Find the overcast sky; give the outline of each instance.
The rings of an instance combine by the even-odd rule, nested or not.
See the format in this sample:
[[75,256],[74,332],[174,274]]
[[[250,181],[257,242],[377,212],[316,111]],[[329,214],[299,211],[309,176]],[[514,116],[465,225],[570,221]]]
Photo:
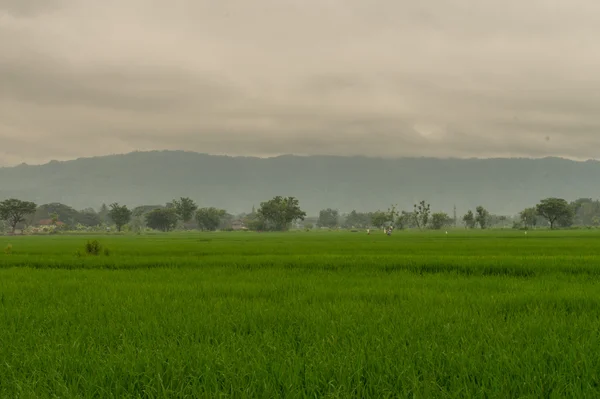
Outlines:
[[180,149],[219,154],[269,156],[287,153],[385,156],[450,156],[465,157],[558,155],[578,159],[597,158],[600,147],[600,2],[593,0],[102,0],[0,0],[0,164],[35,163],[139,150]]

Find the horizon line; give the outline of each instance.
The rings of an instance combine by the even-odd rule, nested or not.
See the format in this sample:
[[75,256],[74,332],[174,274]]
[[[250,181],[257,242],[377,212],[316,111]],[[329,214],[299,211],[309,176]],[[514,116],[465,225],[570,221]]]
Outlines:
[[501,156],[479,157],[473,156],[469,157],[451,156],[429,156],[425,155],[417,156],[379,156],[354,154],[348,155],[324,154],[280,153],[282,154],[264,156],[256,155],[237,155],[221,153],[206,153],[188,150],[177,150],[166,149],[162,150],[136,150],[128,152],[107,154],[64,159],[55,159],[41,163],[28,163],[24,162],[16,164],[0,166],[0,169],[14,168],[24,166],[36,167],[59,163],[68,163],[83,160],[128,156],[136,154],[169,153],[180,153],[213,157],[232,158],[244,158],[268,160],[286,157],[313,158],[321,157],[340,158],[356,158],[386,160],[419,159],[442,160],[533,160],[556,159],[580,163],[591,162],[599,162],[599,159],[587,158],[574,158],[563,156],[554,155],[538,156]]

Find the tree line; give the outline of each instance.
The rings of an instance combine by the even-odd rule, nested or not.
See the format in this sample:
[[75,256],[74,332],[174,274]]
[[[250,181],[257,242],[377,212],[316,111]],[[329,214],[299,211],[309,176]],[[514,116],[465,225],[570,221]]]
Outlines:
[[422,201],[414,205],[412,211],[398,210],[395,205],[385,211],[365,212],[359,212],[355,210],[345,215],[340,215],[339,211],[329,208],[321,211],[316,222],[317,227],[336,228],[381,228],[392,226],[398,229],[428,229],[439,230],[443,228],[463,226],[468,229],[485,229],[496,226],[508,227],[507,223],[512,221],[512,228],[534,228],[545,223],[552,229],[557,227],[568,228],[575,225],[586,226],[600,226],[600,200],[579,199],[570,203],[560,198],[546,198],[536,205],[522,211],[515,217],[491,214],[484,206],[478,206],[472,210],[468,210],[459,220],[457,215],[451,216],[444,212],[433,212],[429,203]]
[[278,196],[261,203],[259,208],[248,213],[235,216],[217,207],[199,207],[193,199],[186,197],[175,199],[164,205],[144,205],[132,209],[118,203],[102,206],[99,211],[89,208],[78,211],[66,205],[55,203],[38,206],[34,203],[13,198],[0,202],[0,219],[10,231],[15,232],[18,227],[42,222],[54,228],[77,229],[101,226],[110,226],[120,232],[126,227],[130,230],[139,231],[146,228],[166,232],[179,228],[212,231],[231,228],[232,223],[236,218],[245,229],[259,231],[281,231],[289,229],[294,222],[304,221],[304,228],[313,228],[313,224],[321,228],[385,228],[391,226],[400,229],[438,229],[463,226],[468,229],[485,229],[500,225],[504,228],[511,221],[513,228],[535,228],[545,224],[552,229],[557,227],[566,228],[576,225],[591,226],[600,226],[600,200],[579,199],[570,203],[560,198],[547,198],[532,207],[523,210],[515,217],[493,215],[481,205],[459,217],[455,213],[452,217],[444,212],[432,212],[430,204],[423,200],[413,206],[413,210],[399,210],[395,204],[385,211],[361,212],[354,210],[347,214],[340,214],[338,210],[330,208],[321,210],[317,218],[312,221],[300,207],[298,198]]
[[[174,200],[163,206],[141,206],[131,209],[127,206],[116,203],[102,206],[97,213],[92,209],[77,211],[68,206],[56,203],[38,206],[33,202],[16,199],[8,199],[0,202],[0,219],[13,234],[18,227],[43,222],[54,228],[72,229],[77,226],[82,227],[113,226],[120,233],[126,226],[135,231],[146,228],[166,232],[171,231],[179,227],[185,228],[193,222],[193,227],[205,231],[215,231],[234,218],[226,210],[213,207],[200,208],[192,198],[183,197]],[[244,216],[244,225],[253,230],[286,230],[296,221],[305,219],[306,213],[300,209],[299,202],[296,198],[277,196],[270,200],[261,203],[259,208]]]

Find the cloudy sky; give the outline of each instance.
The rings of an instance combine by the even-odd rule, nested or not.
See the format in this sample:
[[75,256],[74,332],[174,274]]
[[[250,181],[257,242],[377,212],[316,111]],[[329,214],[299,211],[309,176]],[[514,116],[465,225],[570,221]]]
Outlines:
[[578,159],[597,158],[600,147],[600,46],[600,2],[593,0],[105,0],[0,0],[0,164],[34,163],[140,150],[180,149],[219,154],[271,156],[281,154],[355,154],[390,157],[408,155],[473,157],[558,155]]

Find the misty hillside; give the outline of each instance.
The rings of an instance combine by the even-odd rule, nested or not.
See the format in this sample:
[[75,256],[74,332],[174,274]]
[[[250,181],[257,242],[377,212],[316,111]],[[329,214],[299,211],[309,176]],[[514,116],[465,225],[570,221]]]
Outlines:
[[15,197],[39,203],[61,202],[79,209],[90,207],[97,208],[103,203],[118,202],[131,205],[164,203],[176,197],[187,196],[194,198],[200,206],[218,206],[233,212],[249,212],[253,206],[276,195],[295,196],[300,199],[301,205],[310,215],[316,215],[320,209],[330,207],[341,211],[386,209],[393,203],[404,209],[411,209],[414,202],[424,199],[431,203],[433,209],[451,213],[455,203],[460,214],[480,204],[497,214],[513,214],[545,197],[556,196],[570,200],[582,197],[600,198],[600,162],[578,162],[556,158],[535,159],[454,159],[408,158],[392,160],[358,157],[313,156],[309,157],[285,156],[267,159],[217,156],[177,151],[158,152],[143,152],[51,163],[39,166],[22,165],[10,168],[0,168],[0,198]]

